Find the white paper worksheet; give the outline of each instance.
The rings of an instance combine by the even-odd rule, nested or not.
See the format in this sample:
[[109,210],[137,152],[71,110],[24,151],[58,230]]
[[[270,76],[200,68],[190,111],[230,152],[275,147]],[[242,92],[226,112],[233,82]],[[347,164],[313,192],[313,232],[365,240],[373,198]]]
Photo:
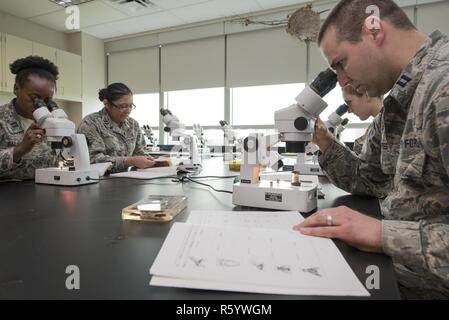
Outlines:
[[170,231],[150,271],[153,276],[150,284],[154,285],[234,291],[279,294],[368,296],[369,294],[357,278],[336,247],[331,240],[305,236],[296,231],[264,228],[253,228],[230,226],[201,225],[188,223],[175,223]]
[[111,177],[122,177],[136,179],[150,179],[171,176],[176,176],[177,172],[177,168],[173,166],[169,167],[160,167],[144,169],[140,169],[136,171],[129,171],[112,174],[111,173]]
[[303,221],[304,219],[300,213],[296,211],[288,212],[284,211],[209,211],[203,210],[205,211],[191,211],[187,220],[186,223],[202,225],[229,226],[238,227],[261,228],[288,230],[293,228],[293,226]]

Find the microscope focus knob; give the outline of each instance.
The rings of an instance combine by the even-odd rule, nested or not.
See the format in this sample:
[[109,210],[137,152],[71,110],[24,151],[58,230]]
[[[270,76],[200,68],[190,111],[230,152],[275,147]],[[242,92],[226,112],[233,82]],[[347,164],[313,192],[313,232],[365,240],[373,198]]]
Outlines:
[[248,152],[256,152],[258,149],[258,140],[256,137],[250,136],[246,138],[245,138],[243,142],[243,146],[245,151]]
[[309,122],[307,118],[303,117],[299,117],[295,120],[294,124],[295,128],[300,131],[305,131],[303,130],[307,129]]
[[69,137],[65,137],[62,139],[62,143],[63,147],[68,148],[72,146],[73,144],[73,142],[71,138]]

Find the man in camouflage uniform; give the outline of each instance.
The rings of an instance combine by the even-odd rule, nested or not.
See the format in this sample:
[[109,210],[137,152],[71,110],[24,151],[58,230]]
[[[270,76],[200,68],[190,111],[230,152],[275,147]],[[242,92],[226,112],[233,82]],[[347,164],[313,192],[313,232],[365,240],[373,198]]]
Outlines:
[[84,134],[86,137],[89,149],[90,157],[92,163],[108,162],[112,162],[111,173],[125,171],[130,165],[128,159],[131,157],[148,157],[152,159],[145,150],[146,144],[141,130],[137,121],[129,117],[124,120],[120,127],[116,122],[112,120],[104,107],[101,111],[91,114],[84,118],[77,132]]
[[35,174],[35,169],[46,167],[57,166],[57,159],[56,155],[44,138],[43,142],[35,145],[31,151],[25,155],[16,163],[13,159],[13,149],[23,141],[26,133],[29,128],[27,126],[15,110],[13,101],[0,107],[0,180],[9,179],[33,179]]
[[[330,65],[336,70],[340,85],[352,84],[356,88],[367,91],[372,97],[392,90],[384,102],[384,108],[379,116],[375,118],[368,141],[357,162],[339,162],[339,166],[333,166],[333,161],[341,156],[343,147],[336,142],[332,142],[319,158],[324,170],[331,174],[339,172],[337,184],[356,193],[375,195],[385,185],[392,182],[392,188],[381,205],[383,220],[379,221],[345,207],[322,210],[294,228],[308,235],[337,238],[365,251],[382,252],[392,257],[403,297],[413,298],[449,298],[449,38],[437,30],[428,37],[416,30],[402,11],[391,0],[341,0],[329,15],[320,32],[320,46]],[[366,18],[366,8],[370,5],[377,5],[380,9],[380,17],[376,17],[377,29],[368,29],[367,22],[373,22],[372,17]],[[360,37],[345,33],[344,26],[349,22]],[[357,14],[362,17],[359,30],[353,20]],[[357,59],[368,60],[371,64],[358,63]],[[342,178],[341,172],[347,173]]]

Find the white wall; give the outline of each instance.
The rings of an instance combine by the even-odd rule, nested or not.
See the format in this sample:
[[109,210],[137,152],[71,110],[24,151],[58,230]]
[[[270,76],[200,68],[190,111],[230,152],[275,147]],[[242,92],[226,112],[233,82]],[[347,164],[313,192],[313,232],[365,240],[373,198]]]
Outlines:
[[3,105],[10,102],[15,96],[12,94],[4,93],[0,92],[0,105]]
[[23,19],[10,15],[6,13],[0,12],[0,32],[4,32],[12,35],[43,44],[63,50],[69,51],[69,43],[67,35],[61,32],[55,31]]
[[94,37],[83,33],[81,38],[82,42],[83,77],[83,96],[82,117],[99,110],[103,107],[102,103],[98,100],[98,91],[106,86],[106,60],[103,40]]
[[448,20],[449,12],[449,1],[445,1],[441,2],[423,5],[418,7],[417,14],[417,25],[420,30],[428,34],[437,29],[449,35],[449,18]]

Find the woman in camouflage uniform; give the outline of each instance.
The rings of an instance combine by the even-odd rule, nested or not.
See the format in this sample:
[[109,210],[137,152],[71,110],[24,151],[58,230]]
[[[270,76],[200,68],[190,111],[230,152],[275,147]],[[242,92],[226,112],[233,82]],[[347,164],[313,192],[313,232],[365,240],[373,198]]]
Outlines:
[[[342,88],[343,97],[346,103],[349,107],[348,112],[353,113],[363,121],[367,119],[371,116],[375,118],[381,111],[383,104],[383,96],[374,97],[370,97],[365,93],[358,93],[350,84]],[[359,156],[362,151],[363,146],[367,144],[367,139],[372,136],[374,128],[372,122],[368,127],[364,135],[355,140],[353,149],[353,153],[346,145],[341,144],[343,156],[339,158],[335,161],[341,161],[341,164],[351,162],[356,163],[360,161]],[[321,150],[326,150],[329,145],[338,142],[332,133],[327,128],[325,124],[318,117],[316,124],[313,141]],[[339,171],[333,172],[324,171],[329,180],[341,188],[342,186],[337,182],[341,179],[340,175],[345,173]],[[391,183],[385,183],[382,188],[377,188],[375,193],[372,194],[380,198],[385,197],[391,188]],[[345,191],[351,192],[350,188],[346,188]]]
[[37,98],[47,102],[54,96],[58,74],[58,68],[50,61],[37,56],[30,56],[26,58],[17,60],[10,65],[11,72],[16,75],[14,89],[15,98],[9,103],[0,107],[0,179],[34,179],[35,169],[55,166],[57,162],[57,156],[46,141],[45,133],[34,121],[33,113],[35,109],[33,101]]
[[138,122],[129,116],[131,112],[135,107],[131,90],[125,84],[119,83],[114,83],[99,91],[99,100],[103,102],[104,108],[98,112],[89,115],[85,117],[79,127],[78,132],[84,134],[86,137],[89,149],[91,163],[112,162],[111,172],[115,172],[126,171],[129,167],[146,168],[154,166],[154,159],[145,152],[145,141]]

